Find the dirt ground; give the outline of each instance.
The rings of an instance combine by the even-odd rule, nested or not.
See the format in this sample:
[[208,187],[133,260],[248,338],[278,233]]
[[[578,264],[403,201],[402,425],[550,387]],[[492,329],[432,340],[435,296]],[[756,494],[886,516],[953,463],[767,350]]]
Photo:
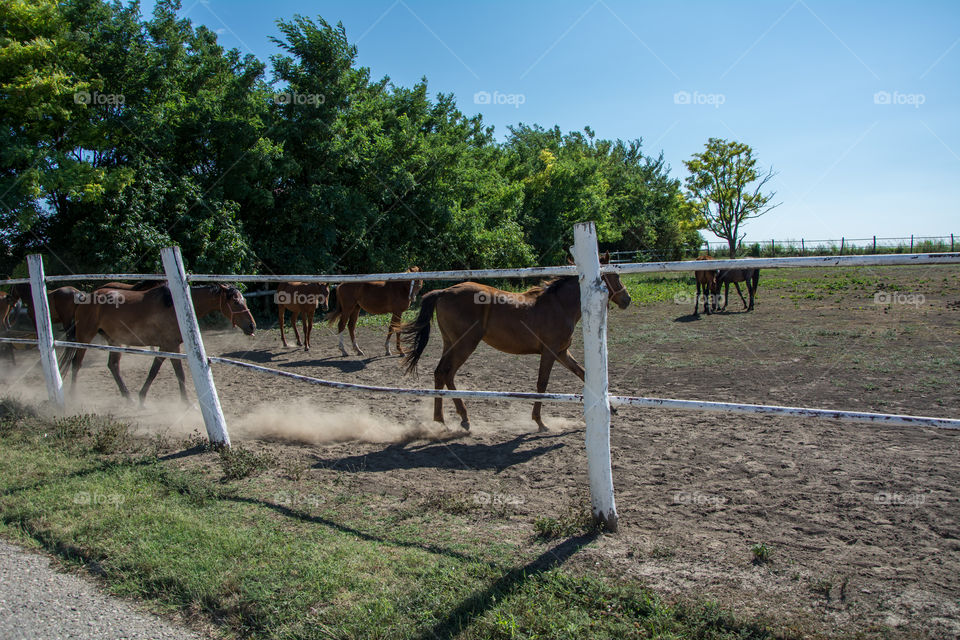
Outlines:
[[[567,568],[640,581],[675,598],[708,598],[744,614],[753,614],[813,632],[954,639],[960,632],[960,431],[811,420],[621,408],[612,423],[612,450],[621,533],[604,536],[568,560]],[[744,313],[735,294],[728,313],[692,318],[692,298],[610,310],[610,386],[613,393],[960,417],[960,269],[943,267],[763,272],[755,312]],[[337,392],[217,364],[214,374],[234,440],[257,440],[288,458],[302,458],[311,465],[307,473],[346,472],[361,490],[469,495],[479,507],[492,502],[506,503],[508,524],[528,530],[535,516],[559,514],[582,499],[587,485],[583,425],[578,405],[546,404],[543,417],[553,431],[537,435],[527,402],[468,402],[472,425],[470,436],[447,440],[432,421],[432,400]],[[277,330],[262,330],[252,339],[234,331],[208,332],[207,351],[320,378],[393,386],[430,386],[441,345],[435,331],[422,362],[420,379],[402,378],[397,358],[382,355],[384,329],[360,329],[359,340],[368,357],[340,357],[334,334],[318,325],[310,354],[281,346]],[[103,353],[89,353],[70,409],[112,413],[138,422],[145,430],[182,434],[202,427],[197,410],[179,404],[172,370],[165,364],[144,408],[120,402]],[[534,390],[538,359],[500,354],[482,344],[456,378],[460,389]],[[44,393],[35,355],[18,351],[18,368],[6,372],[5,392],[36,399]],[[138,388],[149,366],[148,360],[125,355],[120,365],[130,388]],[[579,392],[579,380],[557,366],[549,391]],[[755,564],[751,547],[763,543],[771,551],[768,563]],[[450,430],[460,431],[451,403],[445,406]],[[578,338],[572,352],[583,361]]]

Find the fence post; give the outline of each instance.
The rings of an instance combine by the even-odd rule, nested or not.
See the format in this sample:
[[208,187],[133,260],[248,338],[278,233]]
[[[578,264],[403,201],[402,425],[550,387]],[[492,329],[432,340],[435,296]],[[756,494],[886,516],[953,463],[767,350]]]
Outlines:
[[805,239],[801,238],[801,255],[804,255],[805,253],[805,249],[804,240]]
[[910,241],[910,253],[913,253],[914,243],[914,236],[915,235],[911,234]]
[[950,238],[951,239],[950,246],[950,252],[953,252],[954,250],[954,234],[951,233]]
[[578,271],[581,301],[585,376],[583,397],[586,428],[586,447],[593,516],[608,531],[617,532],[618,518],[615,505],[610,453],[610,408],[608,390],[607,321],[608,290],[601,276],[596,231],[593,222],[577,223],[574,228],[574,245],[571,249]]
[[775,240],[771,239],[771,257],[776,257],[775,242]]
[[179,247],[166,247],[161,252],[163,264],[172,296],[184,347],[208,436],[211,443],[230,447],[230,441],[224,417],[201,336],[185,272]]
[[63,386],[54,345],[54,337],[47,296],[42,256],[38,254],[29,254],[28,259],[28,265],[31,284],[32,308],[34,312],[40,360],[46,384],[49,400],[59,408],[64,406]]
[[843,236],[841,239],[841,243],[840,248],[839,255],[843,255],[843,251],[844,247],[845,239]]
[[876,254],[876,237],[874,234],[873,239],[873,248],[872,253],[875,254]]

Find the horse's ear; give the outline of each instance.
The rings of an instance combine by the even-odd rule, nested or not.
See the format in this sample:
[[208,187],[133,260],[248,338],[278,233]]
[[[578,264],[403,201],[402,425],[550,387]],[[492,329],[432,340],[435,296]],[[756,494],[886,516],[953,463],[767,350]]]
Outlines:
[[598,257],[601,264],[608,264],[610,259],[610,255],[608,251]]
[[575,261],[573,257],[571,256],[567,256],[567,261],[569,265],[575,265]]

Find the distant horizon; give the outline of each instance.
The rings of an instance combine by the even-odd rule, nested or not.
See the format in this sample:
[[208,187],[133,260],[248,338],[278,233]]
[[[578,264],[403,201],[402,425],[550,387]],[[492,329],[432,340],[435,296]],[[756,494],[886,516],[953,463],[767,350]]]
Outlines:
[[[601,139],[642,139],[644,153],[656,158],[662,151],[671,176],[682,181],[687,174],[683,164],[713,136],[750,144],[761,167],[778,173],[770,184],[782,206],[745,224],[745,243],[806,238],[942,236],[960,232],[960,82],[960,2],[934,1],[913,5],[871,5],[868,10],[816,0],[708,2],[643,6],[612,0],[511,3],[497,0],[479,5],[451,5],[433,0],[389,0],[369,2],[278,0],[270,2],[199,0],[185,3],[180,15],[217,32],[222,46],[253,54],[265,63],[280,51],[268,38],[280,35],[275,22],[298,14],[344,24],[349,42],[358,48],[357,63],[403,87],[426,77],[431,95],[453,93],[464,115],[480,114],[502,142],[509,126],[522,123],[561,128],[564,133],[590,127]],[[140,9],[147,18],[155,1],[146,0]],[[720,240],[704,229],[705,241]]]

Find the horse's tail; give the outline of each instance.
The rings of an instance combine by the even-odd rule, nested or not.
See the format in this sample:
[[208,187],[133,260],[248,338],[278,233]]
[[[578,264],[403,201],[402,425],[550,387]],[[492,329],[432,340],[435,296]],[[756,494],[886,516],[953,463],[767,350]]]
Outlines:
[[421,309],[416,319],[412,322],[403,324],[400,328],[401,340],[408,348],[403,361],[403,365],[406,374],[416,372],[417,364],[423,353],[429,340],[432,320],[437,302],[440,297],[441,291],[433,291],[421,297]]
[[324,320],[331,325],[339,319],[342,314],[342,307],[339,302],[339,297],[336,302],[336,306],[331,310],[324,315]]

